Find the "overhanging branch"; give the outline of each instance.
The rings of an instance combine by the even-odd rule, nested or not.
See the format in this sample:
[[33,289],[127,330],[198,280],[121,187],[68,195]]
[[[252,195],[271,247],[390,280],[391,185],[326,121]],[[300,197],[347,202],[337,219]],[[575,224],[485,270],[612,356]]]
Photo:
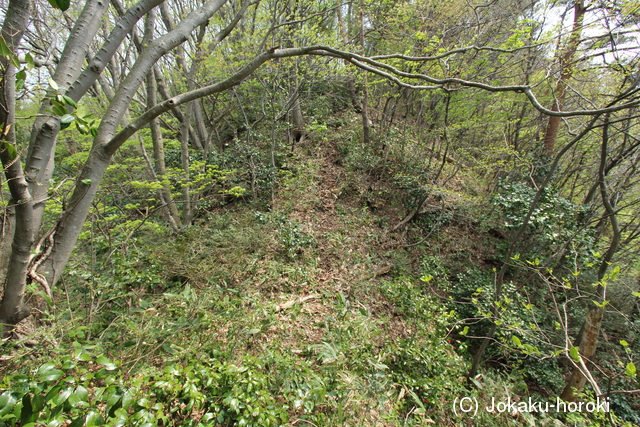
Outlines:
[[[408,73],[373,58],[380,58],[385,59],[394,58],[429,61],[442,57],[442,55],[431,57],[408,57],[401,55],[390,55],[374,57],[367,57],[350,52],[343,51],[326,46],[317,45],[308,47],[277,49],[272,49],[257,56],[245,65],[228,79],[191,91],[172,97],[149,109],[114,136],[105,146],[107,154],[115,152],[121,144],[136,132],[161,114],[182,104],[226,90],[239,84],[263,64],[272,59],[308,55],[326,56],[343,59],[364,70],[380,76],[402,87],[419,90],[432,90],[455,86],[474,88],[496,93],[501,92],[521,93],[525,95],[533,107],[542,113],[551,116],[567,117],[582,116],[598,116],[634,107],[640,105],[640,99],[634,98],[626,103],[612,104],[600,109],[584,110],[556,111],[546,108],[538,101],[530,85],[515,85],[497,86],[484,83],[456,78],[438,79],[424,74]],[[492,48],[480,48],[473,46],[468,48],[455,49],[447,53],[452,54],[472,50],[490,50],[510,53],[516,50],[511,50]],[[402,79],[424,80],[432,85],[417,85],[406,82]]]

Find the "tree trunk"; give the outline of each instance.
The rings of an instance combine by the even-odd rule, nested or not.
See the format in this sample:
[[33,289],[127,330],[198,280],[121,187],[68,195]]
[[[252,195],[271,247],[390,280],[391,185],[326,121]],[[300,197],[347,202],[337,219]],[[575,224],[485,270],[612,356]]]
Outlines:
[[474,379],[484,356],[484,354],[490,342],[493,341],[498,326],[496,321],[499,319],[500,311],[499,302],[502,298],[502,291],[504,284],[505,276],[510,263],[511,258],[515,252],[516,246],[519,242],[529,224],[532,215],[534,211],[539,205],[541,198],[546,187],[558,167],[560,160],[566,152],[592,130],[599,116],[594,116],[581,132],[577,135],[561,150],[556,154],[554,159],[545,178],[540,184],[525,216],[522,223],[510,238],[510,243],[503,264],[496,277],[494,296],[492,307],[493,322],[489,331],[474,356],[471,367],[467,376]]
[[[36,119],[33,126],[25,170],[30,185],[29,190],[34,201],[34,227],[38,230],[42,221],[52,175],[54,168],[54,156],[57,136],[60,129],[60,117],[46,112],[52,107],[48,102],[44,102]],[[65,93],[80,76],[91,41],[99,28],[103,16],[107,9],[108,1],[88,1],[85,5],[72,30],[61,56],[52,79],[57,83],[59,93]],[[95,81],[95,78],[87,81],[88,85],[79,97],[75,99],[76,103]]]
[[[365,75],[362,90],[363,96],[362,101],[361,112],[363,127],[363,143],[367,146],[369,145],[371,140],[370,133],[371,123],[368,112],[368,97],[367,78]],[[364,22],[364,0],[360,0],[359,7],[359,16],[360,20],[359,33],[360,48],[363,55],[365,55]]]
[[[574,65],[571,63],[579,45],[583,26],[584,16],[587,9],[584,5],[583,0],[577,0],[574,5],[574,21],[569,40],[560,61],[560,77],[556,84],[555,91],[555,98],[554,103],[551,108],[552,111],[561,111],[566,97],[567,87],[567,82],[573,76]],[[557,116],[550,116],[547,125],[543,142],[543,157],[548,159],[552,158],[554,153],[561,117]]]
[[[297,78],[294,78],[294,81],[292,82],[290,98],[289,102],[290,108],[291,123],[292,129],[291,128],[292,145],[303,140],[304,136],[304,119],[302,111]],[[293,72],[294,76],[297,76],[297,72]]]
[[[4,281],[4,290],[0,304],[0,332],[5,333],[30,314],[30,309],[23,302],[31,248],[34,238],[33,209],[33,200],[29,192],[29,185],[26,180],[16,146],[15,121],[15,69],[10,58],[2,56],[0,60],[0,68],[2,75],[0,82],[0,156],[11,197],[10,203],[15,210],[15,227],[13,232],[10,258]],[[30,0],[10,0],[1,31],[1,35],[12,56],[16,52],[28,23]]]
[[[151,165],[145,150],[143,142],[141,140],[141,148],[146,159],[149,164],[149,168],[153,178],[156,182],[160,182],[163,186],[158,191],[159,197],[163,205],[162,209],[167,221],[174,231],[179,231],[180,215],[171,195],[171,189],[168,183],[164,182],[166,171],[163,139],[159,121],[155,119],[149,123],[153,148],[154,165]],[[149,72],[146,81],[146,94],[147,108],[153,108],[157,103],[156,79],[155,66]],[[153,39],[155,22],[155,9],[151,9],[147,15],[145,26],[145,33],[141,46],[147,45]]]
[[[606,273],[619,247],[621,235],[615,207],[611,203],[605,178],[608,150],[608,143],[609,117],[606,115],[604,123],[600,157],[599,182],[601,198],[612,229],[612,238],[609,248],[605,254],[599,268],[597,281],[602,282],[605,278]],[[590,309],[585,319],[581,332],[579,347],[580,356],[588,362],[595,356],[604,314],[604,307],[595,306]],[[574,401],[586,383],[587,379],[582,370],[575,366],[560,396],[565,401]],[[599,285],[596,291],[601,303],[606,299],[606,286]]]
[[[175,231],[177,226],[180,222],[180,215],[176,205],[173,200],[171,194],[171,189],[168,184],[163,182],[166,174],[166,170],[163,139],[159,121],[155,119],[149,123],[151,133],[155,172],[155,177],[158,181],[163,183],[163,188],[159,190],[159,194],[164,205],[165,215],[169,223]],[[154,107],[157,103],[155,73],[152,68],[147,79],[147,104],[148,108]]]
[[189,14],[170,32],[154,40],[143,50],[128,74],[122,81],[100,124],[89,156],[77,180],[74,192],[56,227],[53,248],[49,256],[38,270],[52,286],[57,282],[69,258],[88,215],[100,181],[114,153],[121,144],[109,144],[117,129],[135,93],[145,79],[149,71],[160,57],[186,40],[189,34],[205,22],[225,4],[227,0],[211,0]]

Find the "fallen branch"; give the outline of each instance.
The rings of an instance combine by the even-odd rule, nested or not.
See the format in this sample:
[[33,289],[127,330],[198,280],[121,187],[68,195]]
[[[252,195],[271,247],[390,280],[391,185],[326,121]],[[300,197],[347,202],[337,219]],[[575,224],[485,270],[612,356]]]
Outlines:
[[276,312],[277,312],[290,308],[296,304],[302,304],[309,300],[319,297],[321,295],[309,295],[309,296],[297,298],[293,299],[282,304],[276,305]]

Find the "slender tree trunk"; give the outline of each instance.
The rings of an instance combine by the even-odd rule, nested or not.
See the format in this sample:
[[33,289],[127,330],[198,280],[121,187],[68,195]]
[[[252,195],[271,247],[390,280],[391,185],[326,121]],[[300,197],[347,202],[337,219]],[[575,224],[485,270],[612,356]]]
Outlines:
[[[149,164],[150,172],[154,180],[162,183],[162,188],[158,190],[159,197],[163,206],[162,208],[167,221],[174,231],[178,231],[178,225],[180,222],[180,217],[179,212],[172,198],[170,185],[164,181],[166,173],[163,138],[159,122],[159,120],[155,119],[149,123],[153,147],[154,165],[151,165],[142,141],[141,144],[144,155]],[[153,108],[157,103],[157,99],[155,71],[156,66],[151,68],[146,80],[146,92],[147,108]],[[142,46],[147,45],[154,38],[155,16],[155,9],[152,9],[147,15],[145,26],[145,31]]]
[[[611,203],[606,184],[605,175],[608,151],[608,140],[609,118],[607,115],[603,129],[603,133],[599,173],[598,177],[601,197],[606,213],[611,225],[613,235],[609,248],[605,254],[599,268],[597,281],[602,282],[619,246],[621,236],[620,229],[615,208]],[[595,356],[600,332],[604,315],[604,307],[594,305],[586,315],[581,331],[579,346],[579,352],[581,357],[588,362]],[[560,397],[566,401],[574,401],[586,383],[587,378],[581,369],[574,367],[570,376]],[[606,286],[599,285],[596,291],[601,303],[606,299]]]
[[292,127],[291,131],[292,143],[292,147],[297,142],[301,142],[304,137],[304,118],[302,112],[299,90],[297,79],[297,72],[293,72],[294,80],[291,84],[291,91],[289,99],[291,122]]
[[[357,97],[357,91],[356,87],[355,80],[352,74],[350,73],[347,78],[348,89],[351,102],[355,112],[358,114],[362,114],[362,109]],[[348,31],[347,31],[342,12],[342,4],[340,3],[337,9],[337,14],[339,26],[340,33],[342,37],[344,44],[348,46],[349,42]],[[344,60],[345,65],[349,65],[348,61]]]
[[4,284],[5,282],[11,255],[11,249],[15,227],[15,210],[12,206],[8,206],[2,214],[0,220],[0,284]]
[[[160,197],[164,205],[165,215],[169,223],[175,231],[177,226],[180,222],[180,215],[176,205],[173,200],[171,193],[171,189],[168,184],[164,183],[164,179],[166,174],[166,170],[164,150],[164,144],[160,125],[158,120],[154,119],[149,123],[153,147],[153,153],[155,172],[155,177],[158,181],[163,183],[163,188],[159,190]],[[154,107],[157,103],[155,73],[152,69],[147,80],[147,102],[148,108]]]
[[561,151],[557,153],[544,180],[540,184],[525,216],[522,223],[511,237],[509,247],[505,256],[503,264],[497,275],[495,285],[494,296],[492,308],[493,322],[486,336],[474,356],[470,370],[468,374],[469,379],[475,377],[478,369],[483,360],[484,354],[490,342],[494,340],[495,335],[498,326],[496,321],[499,319],[500,311],[499,303],[502,299],[502,292],[506,273],[509,267],[509,261],[515,252],[516,246],[519,242],[529,224],[531,216],[535,210],[539,205],[543,192],[558,166],[560,160],[566,152],[592,130],[599,116],[595,116],[584,129],[569,142]]
[[[554,103],[551,108],[554,111],[561,111],[566,98],[567,86],[568,80],[572,77],[574,69],[572,62],[580,42],[583,26],[584,16],[587,9],[584,5],[583,0],[579,0],[574,2],[574,21],[570,37],[564,52],[560,60],[560,77],[556,84],[555,91],[555,98]],[[561,120],[559,116],[550,116],[547,125],[543,142],[543,157],[550,159],[554,154],[557,137]]]
[[188,126],[190,122],[192,107],[192,103],[187,103],[185,106],[184,119],[181,134],[181,163],[184,175],[184,182],[181,190],[183,195],[182,224],[186,226],[190,225],[193,215],[193,211],[191,201],[190,187],[189,183],[190,177],[189,144],[189,139]]
[[[34,240],[33,202],[16,147],[15,120],[15,69],[10,58],[0,56],[0,70],[2,74],[0,82],[0,157],[11,196],[10,205],[15,211],[15,226],[13,232],[10,259],[4,282],[4,290],[0,304],[0,331],[6,332],[20,321],[29,316],[30,310],[23,302],[31,248]],[[1,35],[12,55],[16,52],[28,23],[30,0],[10,0],[1,31]]]
[[[361,112],[363,127],[363,141],[366,146],[369,145],[371,140],[370,133],[371,122],[369,118],[368,109],[368,97],[367,78],[365,74],[362,90],[363,95],[362,102]],[[360,0],[359,7],[359,16],[360,20],[359,33],[360,48],[364,56],[365,54],[364,23],[364,0]]]

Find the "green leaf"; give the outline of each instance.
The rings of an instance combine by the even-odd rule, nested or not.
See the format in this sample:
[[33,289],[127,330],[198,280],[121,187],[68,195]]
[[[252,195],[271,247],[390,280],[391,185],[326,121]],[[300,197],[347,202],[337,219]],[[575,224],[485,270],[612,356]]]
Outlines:
[[28,423],[33,421],[32,416],[34,415],[32,405],[31,398],[30,394],[25,394],[22,399],[22,403],[23,405],[21,410],[20,421],[21,425],[24,425]]
[[28,69],[31,69],[35,67],[35,62],[33,57],[30,53],[26,53],[25,57],[25,61]]
[[512,336],[511,339],[514,344],[519,348],[522,348],[522,344],[520,338],[516,336]]
[[51,78],[48,79],[49,84],[53,90],[57,91],[59,88],[57,83]]
[[102,416],[98,413],[94,411],[92,411],[87,414],[86,419],[85,427],[90,427],[103,425],[104,424],[104,420]]
[[70,0],[56,0],[57,5],[60,10],[64,12],[65,11],[69,8],[70,4]]
[[460,335],[465,336],[467,335],[469,331],[469,327],[467,326],[466,325],[460,333]]
[[85,179],[81,180],[82,183],[86,185],[90,185],[92,184],[92,180],[90,179]]
[[33,411],[36,415],[37,414],[44,408],[45,404],[45,400],[43,396],[38,394],[35,394],[32,400],[32,405]]
[[114,418],[113,417],[115,416],[115,412],[120,408],[122,407],[122,404],[123,400],[121,395],[110,407],[110,409],[108,406],[108,413],[107,411],[108,417]]
[[88,391],[84,386],[80,385],[75,389],[74,395],[81,401],[86,402],[88,401]]
[[75,118],[71,115],[69,114],[65,114],[61,117],[60,122],[60,129],[62,130],[68,128]]
[[6,57],[7,58],[12,56],[12,52],[11,51],[7,45],[3,37],[1,35],[0,37],[0,56]]
[[57,380],[61,378],[64,374],[64,372],[60,370],[55,369],[51,369],[49,370],[43,371],[37,378],[38,381],[45,382],[49,381],[49,382]]
[[19,80],[25,80],[27,76],[27,74],[25,70],[23,69],[16,73],[16,79]]
[[81,427],[84,425],[84,421],[85,421],[84,417],[81,416],[77,418],[72,422],[67,426],[69,427]]
[[620,344],[624,347],[628,347],[629,344],[628,343],[626,340],[620,340]]
[[570,355],[573,360],[577,363],[580,361],[579,348],[574,346],[573,345],[570,349]]
[[609,302],[610,301],[604,301],[601,303],[598,302],[594,300],[592,300],[593,303],[600,308],[604,309]]
[[15,397],[12,395],[11,391],[5,391],[0,397],[0,417],[12,411],[17,401]]
[[64,103],[75,108],[77,108],[77,104],[73,99],[66,95],[62,95],[62,96]]
[[11,143],[5,140],[4,144],[4,148],[8,153],[10,160],[14,160],[17,158],[18,154],[16,147]]
[[57,115],[62,117],[63,116],[68,113],[65,107],[61,105],[55,105],[52,109],[53,114]]
[[633,362],[629,362],[626,366],[625,373],[628,377],[633,378],[635,378],[637,374],[637,370],[636,367]]
[[75,120],[74,116],[70,114],[65,114],[60,118],[61,123],[69,124]]
[[68,387],[60,393],[54,400],[54,404],[57,405],[61,405],[68,400],[68,398],[72,395],[73,391],[74,391],[72,387]]

